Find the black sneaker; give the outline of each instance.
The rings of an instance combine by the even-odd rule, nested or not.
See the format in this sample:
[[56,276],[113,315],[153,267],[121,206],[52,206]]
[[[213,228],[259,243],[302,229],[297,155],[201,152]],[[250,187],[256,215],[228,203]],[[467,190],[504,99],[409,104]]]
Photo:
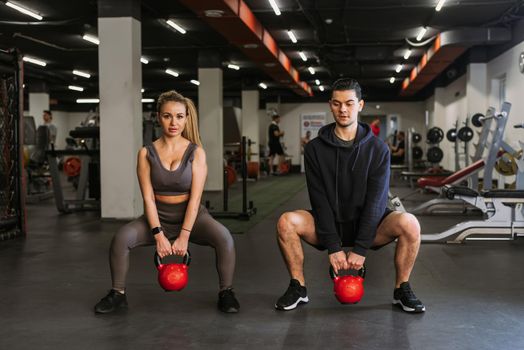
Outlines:
[[240,307],[238,302],[232,289],[233,288],[229,288],[219,292],[218,307],[220,311],[227,313],[238,313]]
[[414,313],[418,313],[425,312],[425,307],[423,303],[416,297],[410,286],[408,282],[404,282],[400,284],[400,287],[395,289],[394,292],[393,304],[398,305],[406,312]]
[[108,294],[97,303],[94,308],[95,313],[99,313],[104,314],[113,312],[121,308],[127,308],[128,305],[126,295],[119,292],[113,289],[111,289]]
[[301,286],[299,281],[295,279],[291,279],[290,284],[284,295],[280,297],[275,305],[276,310],[281,310],[288,311],[296,308],[299,304],[304,303],[309,303],[306,287]]

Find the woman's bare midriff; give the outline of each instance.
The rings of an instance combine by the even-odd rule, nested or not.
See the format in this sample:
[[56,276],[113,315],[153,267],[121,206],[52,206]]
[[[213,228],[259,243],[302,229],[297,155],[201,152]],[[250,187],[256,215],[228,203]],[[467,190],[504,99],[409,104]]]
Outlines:
[[160,202],[170,204],[177,204],[185,202],[189,200],[190,195],[188,194],[184,194],[180,195],[155,195],[155,199]]

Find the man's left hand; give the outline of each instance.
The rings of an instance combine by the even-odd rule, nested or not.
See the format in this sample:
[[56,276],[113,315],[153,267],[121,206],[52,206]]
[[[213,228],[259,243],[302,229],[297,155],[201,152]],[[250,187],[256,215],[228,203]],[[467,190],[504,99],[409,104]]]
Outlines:
[[359,270],[362,268],[365,261],[365,257],[358,254],[352,252],[348,252],[347,257],[347,262],[349,266],[349,269]]

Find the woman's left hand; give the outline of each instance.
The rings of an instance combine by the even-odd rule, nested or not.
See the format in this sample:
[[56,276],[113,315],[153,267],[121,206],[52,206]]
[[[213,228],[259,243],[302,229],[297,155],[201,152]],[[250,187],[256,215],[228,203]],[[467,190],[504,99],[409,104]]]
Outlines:
[[188,247],[188,239],[179,236],[174,242],[172,245],[172,250],[175,255],[183,256],[186,254]]

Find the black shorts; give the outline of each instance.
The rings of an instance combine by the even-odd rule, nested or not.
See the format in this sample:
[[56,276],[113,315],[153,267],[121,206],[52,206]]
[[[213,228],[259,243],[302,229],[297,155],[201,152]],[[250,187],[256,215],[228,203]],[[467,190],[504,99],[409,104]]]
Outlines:
[[278,155],[283,155],[284,153],[282,147],[280,143],[276,144],[269,144],[269,156]]
[[[355,234],[359,229],[352,223],[344,223],[340,225],[340,231],[342,232],[337,232],[341,238],[342,247],[353,247],[354,245]],[[380,220],[379,224],[390,214],[395,211],[388,208],[386,208],[384,214]],[[317,249],[323,251],[328,248],[320,244],[316,245],[305,242]],[[378,250],[391,242],[378,246],[374,246],[369,249]],[[313,210],[306,210],[313,216]]]

